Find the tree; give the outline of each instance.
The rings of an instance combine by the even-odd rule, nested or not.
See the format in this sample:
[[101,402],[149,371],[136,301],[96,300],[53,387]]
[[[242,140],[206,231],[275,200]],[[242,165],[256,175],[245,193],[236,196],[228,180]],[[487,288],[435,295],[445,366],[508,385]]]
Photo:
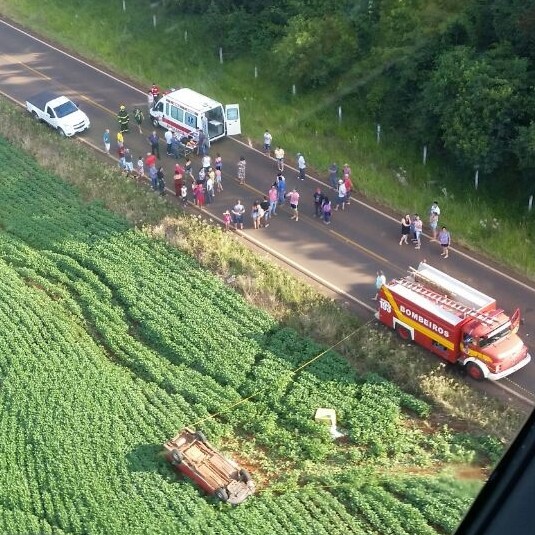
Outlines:
[[444,145],[453,152],[462,164],[470,166],[480,166],[484,172],[490,173],[499,165],[510,149],[510,140],[515,136],[515,121],[524,114],[522,88],[526,86],[527,78],[527,62],[510,54],[510,48],[505,46],[479,56],[473,49],[466,47],[458,47],[445,53],[439,57],[436,68],[427,84],[424,92],[426,105],[438,120]]

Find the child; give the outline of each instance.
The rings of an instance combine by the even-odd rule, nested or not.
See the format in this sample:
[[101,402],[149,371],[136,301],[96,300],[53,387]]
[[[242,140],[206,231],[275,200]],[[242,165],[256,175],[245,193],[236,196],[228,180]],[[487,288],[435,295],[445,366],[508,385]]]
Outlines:
[[221,171],[222,169],[222,158],[219,152],[217,155],[215,159],[215,169]]
[[227,210],[223,213],[223,221],[225,225],[225,231],[229,231],[230,230],[231,218],[230,212],[231,211]]
[[332,208],[330,200],[326,197],[325,197],[323,201],[322,208],[324,223],[328,225],[330,222],[331,218]]
[[140,156],[138,157],[137,166],[137,172],[140,177],[144,177],[145,176],[144,171],[144,162],[142,157]]
[[182,205],[183,207],[187,206],[187,201],[188,203],[187,196],[187,187],[184,183],[181,188],[181,199]]

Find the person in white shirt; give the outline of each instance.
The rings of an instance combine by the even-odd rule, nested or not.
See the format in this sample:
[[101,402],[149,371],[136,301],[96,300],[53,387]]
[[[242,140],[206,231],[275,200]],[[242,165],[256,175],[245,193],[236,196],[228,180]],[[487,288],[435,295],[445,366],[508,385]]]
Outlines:
[[279,146],[275,149],[274,154],[275,158],[277,161],[278,171],[282,172],[284,168],[284,161],[285,151]]
[[439,207],[437,201],[434,200],[429,212],[429,222],[432,233],[432,241],[437,241],[437,230],[439,217],[441,212]]
[[211,157],[207,154],[202,157],[202,166],[205,170],[206,172],[211,166]]
[[268,130],[266,130],[263,137],[264,143],[264,150],[267,156],[270,156],[270,149],[272,140],[272,136]]
[[343,180],[340,179],[338,182],[338,187],[337,191],[338,191],[336,202],[336,206],[335,210],[338,211],[341,204],[343,210],[345,209],[345,205],[347,193],[347,189],[345,185]]
[[171,130],[167,130],[164,135],[167,146],[166,152],[168,156],[172,156],[172,142],[173,134]]
[[299,174],[298,178],[301,180],[305,180],[306,166],[305,158],[304,157],[301,153],[297,153],[297,165],[299,170]]

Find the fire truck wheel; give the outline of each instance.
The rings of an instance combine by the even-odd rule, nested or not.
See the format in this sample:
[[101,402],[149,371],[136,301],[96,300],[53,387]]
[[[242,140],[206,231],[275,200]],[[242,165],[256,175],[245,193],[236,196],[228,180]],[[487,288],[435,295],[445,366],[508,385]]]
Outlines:
[[407,341],[411,339],[411,334],[409,330],[407,328],[400,325],[396,325],[396,331],[399,337],[402,339]]
[[479,381],[483,379],[484,379],[484,375],[483,371],[480,366],[479,366],[473,362],[468,362],[466,365],[466,370],[467,374],[475,380]]

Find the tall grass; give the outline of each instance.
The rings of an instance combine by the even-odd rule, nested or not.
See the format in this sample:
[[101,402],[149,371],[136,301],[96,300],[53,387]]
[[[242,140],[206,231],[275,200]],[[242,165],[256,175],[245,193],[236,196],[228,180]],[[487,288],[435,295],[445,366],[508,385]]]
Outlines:
[[205,267],[231,285],[254,305],[266,309],[283,324],[328,345],[338,341],[352,331],[358,330],[357,334],[339,348],[362,374],[378,373],[401,385],[406,390],[430,400],[446,414],[462,419],[473,428],[481,428],[506,442],[512,439],[524,416],[522,412],[487,398],[464,382],[437,372],[439,366],[434,358],[415,346],[400,346],[389,331],[369,325],[359,328],[359,322],[351,312],[276,265],[263,253],[249,249],[231,233],[226,233],[198,215],[177,215],[176,204],[169,199],[154,195],[151,190],[122,175],[117,169],[101,162],[89,148],[72,140],[63,140],[44,126],[36,128],[35,121],[0,98],[0,135],[12,142],[14,146],[31,154],[40,165],[77,187],[85,200],[102,202],[110,209],[124,216],[134,225],[156,239],[161,239],[191,254]]

